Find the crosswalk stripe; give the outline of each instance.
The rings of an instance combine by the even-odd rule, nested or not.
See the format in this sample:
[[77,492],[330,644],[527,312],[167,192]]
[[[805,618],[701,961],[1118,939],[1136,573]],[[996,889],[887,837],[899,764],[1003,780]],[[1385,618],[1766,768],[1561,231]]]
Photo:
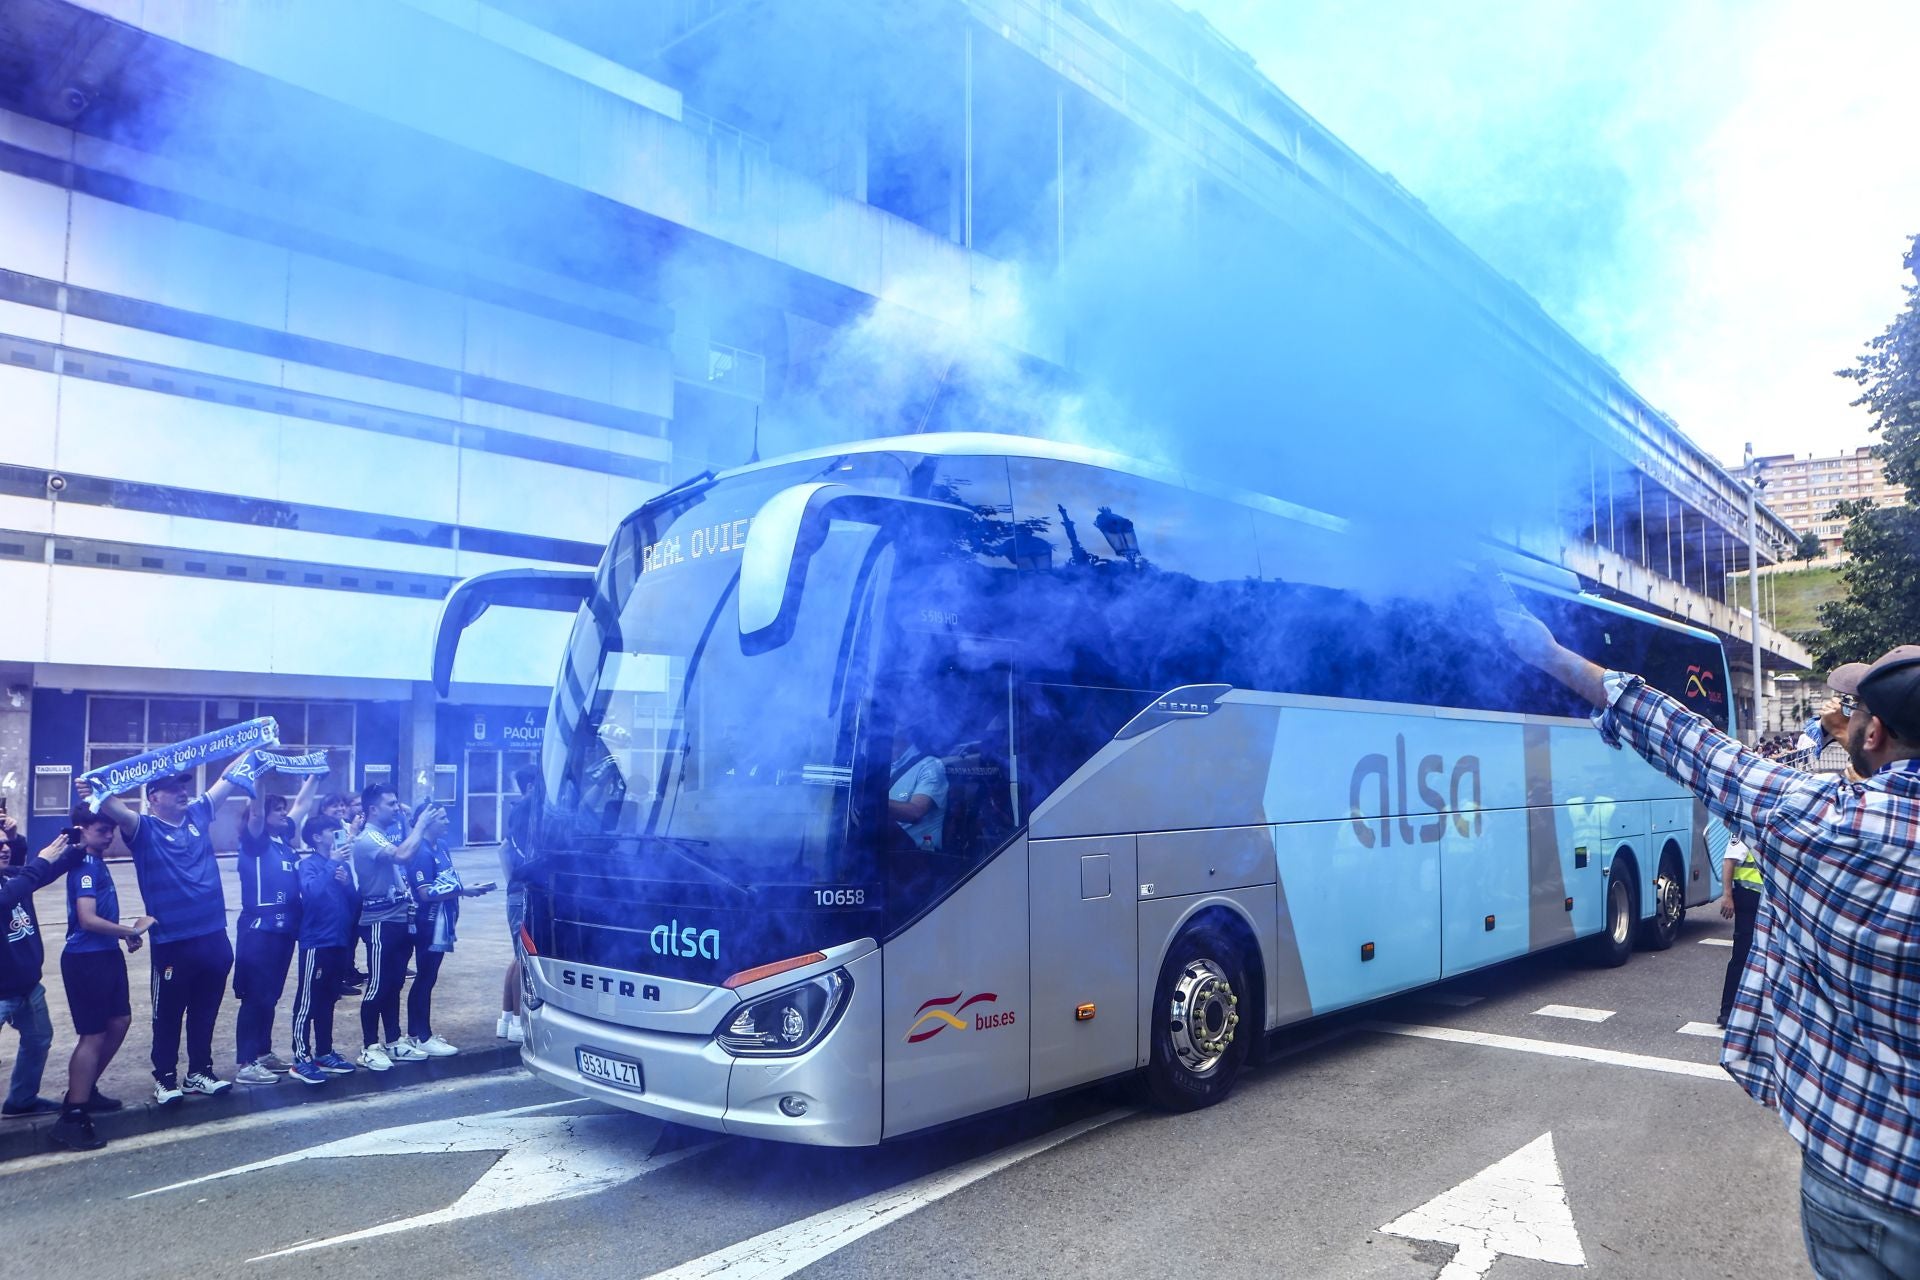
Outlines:
[[722,1276],[729,1280],[780,1280],[868,1235],[979,1180],[1107,1124],[1134,1114],[1134,1109],[1117,1109],[1073,1123],[1015,1146],[818,1213],[656,1274],[649,1280],[694,1280]]
[[1734,944],[1732,940],[1725,938],[1706,938],[1699,940],[1699,945],[1726,947],[1731,948]]
[[1602,1009],[1556,1004],[1549,1004],[1533,1011],[1533,1016],[1544,1016],[1595,1023],[1603,1022],[1612,1017],[1615,1011]]
[[1441,1027],[1411,1025],[1385,1022],[1365,1023],[1369,1029],[1384,1033],[1521,1052],[1730,1082],[1730,1078],[1719,1066],[1707,1064],[1550,1041]]
[[1694,1021],[1689,1021],[1678,1029],[1678,1034],[1697,1036],[1704,1038],[1720,1039],[1724,1038],[1724,1032],[1718,1025]]

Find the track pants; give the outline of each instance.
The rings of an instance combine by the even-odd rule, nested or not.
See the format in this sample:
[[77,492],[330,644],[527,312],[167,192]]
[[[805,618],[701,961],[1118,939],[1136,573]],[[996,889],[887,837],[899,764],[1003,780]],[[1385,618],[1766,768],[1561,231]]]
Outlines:
[[1733,954],[1729,961],[1723,982],[1723,990],[1720,1008],[1720,1020],[1724,1023],[1730,1015],[1742,973],[1746,965],[1752,944],[1761,897],[1760,891],[1737,881],[1733,886],[1734,918]]
[[185,1025],[188,1073],[213,1074],[213,1033],[235,954],[224,930],[189,938],[151,944],[150,977],[152,1020],[152,1074],[157,1081],[176,1083],[183,1021]]
[[447,953],[431,950],[431,934],[424,929],[415,936],[414,958],[415,976],[408,990],[406,1003],[408,1036],[423,1041],[433,1034],[431,1023],[431,998],[440,968]]
[[[400,997],[412,948],[411,924],[406,918],[361,926],[359,933],[368,950],[369,979],[362,997],[360,1015],[364,1046],[395,1041],[400,1037],[399,1021]],[[384,1028],[384,1039],[377,1033]]]
[[272,1024],[296,944],[294,934],[246,928],[244,922],[237,939],[233,984],[234,994],[239,1003],[235,1024],[237,1064],[244,1066],[271,1052]]
[[333,1031],[334,1009],[344,979],[351,968],[353,945],[300,947],[292,1017],[291,1044],[296,1061],[307,1061],[333,1053]]

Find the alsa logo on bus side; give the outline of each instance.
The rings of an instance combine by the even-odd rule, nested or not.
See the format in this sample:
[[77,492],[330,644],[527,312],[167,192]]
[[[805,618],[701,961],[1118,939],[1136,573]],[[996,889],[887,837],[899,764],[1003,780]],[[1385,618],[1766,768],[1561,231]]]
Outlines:
[[957,1030],[988,1030],[1016,1025],[1016,1013],[1010,1010],[980,1011],[973,1013],[971,1023],[963,1016],[973,1005],[997,1003],[997,993],[980,993],[962,1000],[963,991],[951,996],[931,999],[925,1002],[916,1010],[915,1019],[904,1037],[908,1043],[918,1043],[929,1039],[950,1027]]
[[[1393,759],[1381,753],[1366,754],[1355,766],[1350,781],[1350,815],[1355,836],[1364,848],[1391,846],[1397,824],[1400,843],[1435,843],[1443,838],[1449,814],[1460,837],[1478,836],[1482,832],[1480,759],[1474,755],[1461,756],[1449,769],[1443,757],[1437,754],[1424,755],[1410,773],[1405,735],[1396,735]],[[1408,805],[1410,780],[1430,816],[1416,827]],[[1446,778],[1449,790],[1444,796],[1436,784]],[[1397,820],[1387,815],[1398,812]]]
[[1695,664],[1688,666],[1684,688],[1687,699],[1702,698],[1711,703],[1720,704],[1725,702],[1725,693],[1715,687],[1718,679],[1718,673],[1711,669]]
[[637,984],[629,980],[616,979],[562,967],[559,971],[560,985],[589,991],[657,1002],[661,1001],[661,988],[654,984]]
[[652,951],[659,955],[670,955],[678,957],[719,959],[719,935],[716,929],[696,930],[693,925],[680,927],[676,919],[665,924],[657,925],[649,933]]

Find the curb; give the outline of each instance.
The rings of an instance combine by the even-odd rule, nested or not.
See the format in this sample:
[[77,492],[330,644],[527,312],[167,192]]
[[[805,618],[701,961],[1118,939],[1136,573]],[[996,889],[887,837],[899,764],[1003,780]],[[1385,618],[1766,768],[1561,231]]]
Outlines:
[[[334,1077],[324,1086],[309,1086],[284,1078],[275,1086],[235,1085],[215,1098],[184,1098],[168,1106],[130,1101],[122,1111],[94,1115],[95,1131],[109,1143],[133,1136],[299,1106],[319,1106],[372,1094],[406,1090],[415,1085],[469,1076],[520,1066],[520,1048],[516,1045],[496,1045],[415,1064],[399,1064],[384,1074],[361,1069],[350,1076]],[[47,1136],[57,1116],[0,1121],[0,1163],[21,1157],[63,1150]]]

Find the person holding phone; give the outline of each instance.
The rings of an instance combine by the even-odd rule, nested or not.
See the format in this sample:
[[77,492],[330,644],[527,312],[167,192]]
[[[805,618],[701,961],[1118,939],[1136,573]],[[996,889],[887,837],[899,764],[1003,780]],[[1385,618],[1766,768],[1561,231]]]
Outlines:
[[300,834],[306,845],[298,865],[301,904],[297,936],[299,953],[292,1016],[291,1042],[294,1059],[289,1075],[305,1085],[324,1085],[329,1076],[351,1074],[357,1067],[332,1047],[334,1009],[350,967],[358,895],[353,879],[348,828],[340,819],[322,816],[306,820]]
[[121,1110],[122,1102],[98,1092],[97,1083],[123,1042],[132,1020],[124,944],[128,953],[140,950],[144,936],[155,922],[144,914],[129,924],[121,923],[117,887],[105,860],[116,833],[112,819],[75,805],[67,838],[81,856],[67,878],[68,925],[59,967],[77,1040],[68,1062],[67,1088],[60,1117],[49,1133],[54,1141],[73,1150],[93,1150],[106,1144],[95,1133],[92,1114]]
[[420,846],[406,868],[418,909],[414,924],[413,945],[414,979],[407,993],[407,1043],[429,1057],[450,1056],[459,1050],[432,1030],[431,998],[443,960],[454,948],[459,898],[483,895],[495,887],[491,882],[465,887],[453,863],[447,840],[448,820],[444,811],[424,801],[414,812],[415,829],[421,834]]
[[301,900],[295,845],[299,825],[313,807],[318,778],[309,774],[290,803],[286,796],[270,794],[250,802],[242,819],[236,870],[244,905],[238,922],[233,987],[239,1007],[235,1021],[237,1082],[249,1085],[274,1084],[291,1066],[273,1054],[271,1028],[285,985],[297,938]]
[[[402,1037],[399,1028],[400,997],[412,948],[413,894],[406,878],[407,865],[415,858],[426,826],[417,822],[409,832],[396,790],[385,784],[371,784],[362,793],[365,825],[351,845],[353,874],[359,890],[360,910],[358,934],[368,949],[369,978],[362,996],[361,1013],[363,1048],[357,1064],[373,1071],[386,1071],[396,1063],[424,1062],[430,1056]],[[444,812],[431,805],[424,813],[428,818]]]

